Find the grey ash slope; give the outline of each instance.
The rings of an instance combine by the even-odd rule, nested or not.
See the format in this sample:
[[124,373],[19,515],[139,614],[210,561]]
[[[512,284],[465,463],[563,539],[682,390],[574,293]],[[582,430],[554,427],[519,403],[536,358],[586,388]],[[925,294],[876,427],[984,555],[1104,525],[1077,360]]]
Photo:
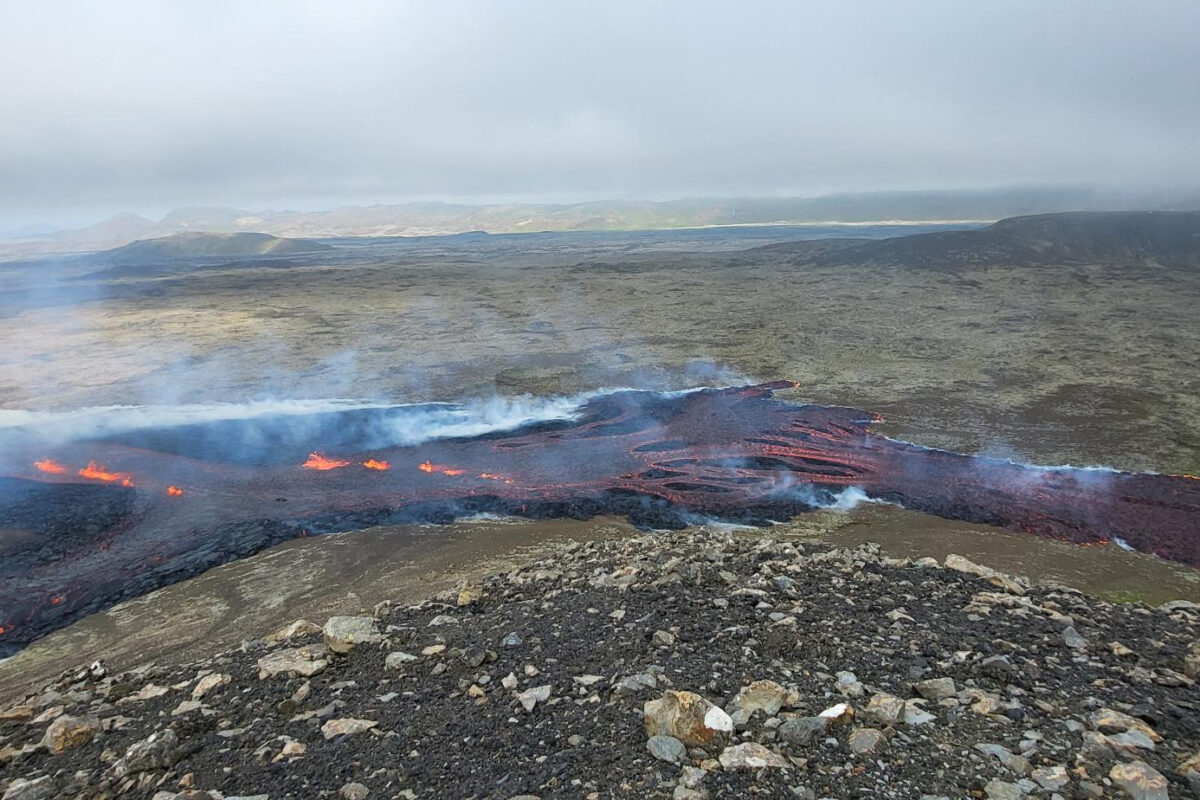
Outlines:
[[1200,791],[1200,713],[1193,684],[1200,671],[1200,605],[1181,601],[1157,608],[1103,603],[1062,587],[1032,585],[951,555],[945,562],[886,558],[872,544],[851,550],[701,530],[565,547],[516,570],[411,607],[379,604],[373,616],[331,618],[324,630],[305,622],[206,661],[172,667],[151,665],[118,676],[84,667],[0,714],[0,788],[7,798],[202,800],[252,796],[281,800],[308,798],[659,798],[669,800],[736,798],[1112,798],[1162,799]]
[[751,252],[784,256],[791,262],[830,265],[878,264],[909,267],[948,268],[967,266],[1040,266],[1074,264],[1154,264],[1176,268],[1200,267],[1200,212],[1074,212],[1007,218],[979,230],[938,232],[878,240],[844,239],[789,243],[758,248]]

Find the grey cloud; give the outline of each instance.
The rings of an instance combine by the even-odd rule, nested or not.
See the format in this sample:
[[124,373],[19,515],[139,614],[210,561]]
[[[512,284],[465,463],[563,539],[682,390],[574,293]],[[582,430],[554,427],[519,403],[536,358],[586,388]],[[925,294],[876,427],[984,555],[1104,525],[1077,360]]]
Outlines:
[[519,2],[241,2],[130,0],[8,4],[0,35],[0,218],[15,221],[123,208],[152,212],[197,203],[273,206],[414,199],[662,197],[696,194],[735,195],[1062,182],[1154,183],[1192,181],[1200,171],[1200,103],[1195,103],[1200,6],[1193,2],[809,2]]

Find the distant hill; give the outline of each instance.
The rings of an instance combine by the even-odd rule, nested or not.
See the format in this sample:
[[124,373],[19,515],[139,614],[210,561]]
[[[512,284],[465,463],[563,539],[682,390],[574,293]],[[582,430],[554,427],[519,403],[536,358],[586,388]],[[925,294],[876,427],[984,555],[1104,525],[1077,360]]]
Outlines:
[[1200,267],[1200,212],[1075,212],[1007,218],[979,230],[941,232],[877,240],[845,239],[788,243],[755,249],[785,256],[790,262],[840,265],[873,264],[931,268],[949,268],[965,266],[1038,266],[1088,263],[1099,264],[1156,264],[1172,267]]
[[278,236],[303,238],[443,235],[475,231],[493,233],[573,231],[638,230],[712,226],[896,221],[907,222],[957,220],[987,221],[1014,216],[1067,211],[1124,208],[1171,210],[1200,207],[1200,190],[1170,193],[1124,192],[1084,187],[1050,188],[1020,187],[976,190],[848,193],[811,197],[689,198],[658,202],[611,200],[566,204],[511,203],[472,205],[430,202],[366,206],[349,206],[317,211],[253,211],[235,208],[205,207],[177,209],[156,222],[127,212],[87,228],[34,236],[3,245],[6,250],[25,253],[82,251],[115,247],[140,239],[192,231],[229,232],[263,232]]
[[141,277],[178,272],[181,267],[218,263],[230,259],[252,259],[314,253],[333,250],[328,245],[309,240],[283,238],[261,233],[222,233],[192,232],[142,240],[92,255],[88,259],[107,268],[91,274],[87,277]]

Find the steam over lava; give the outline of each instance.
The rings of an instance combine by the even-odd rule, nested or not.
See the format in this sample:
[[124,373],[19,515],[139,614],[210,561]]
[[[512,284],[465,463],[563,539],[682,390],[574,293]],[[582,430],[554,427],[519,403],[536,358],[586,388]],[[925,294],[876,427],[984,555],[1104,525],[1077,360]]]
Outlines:
[[[919,447],[872,433],[873,415],[856,409],[793,404],[774,399],[773,391],[793,384],[780,383],[669,394],[625,390],[591,397],[570,416],[528,423],[512,429],[412,444],[390,444],[380,438],[402,415],[429,414],[429,407],[355,409],[314,416],[302,425],[286,420],[198,424],[124,432],[104,438],[56,445],[24,445],[0,456],[0,522],[0,527],[31,533],[0,564],[0,648],[14,649],[83,614],[297,536],[409,521],[443,521],[478,512],[578,518],[617,513],[644,527],[681,527],[700,516],[754,524],[777,520],[857,494],[946,517],[980,522],[1084,544],[1117,540],[1137,550],[1200,567],[1200,482],[1190,477],[1027,466]],[[74,476],[63,464],[88,464]]]

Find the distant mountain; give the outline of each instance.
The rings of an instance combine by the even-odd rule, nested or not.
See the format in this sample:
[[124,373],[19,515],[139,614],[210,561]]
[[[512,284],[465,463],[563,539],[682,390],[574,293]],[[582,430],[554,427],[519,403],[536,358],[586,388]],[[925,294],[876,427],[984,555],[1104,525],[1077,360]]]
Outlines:
[[1168,210],[1200,208],[1200,192],[1138,193],[1082,188],[1031,188],[1027,187],[966,191],[920,191],[841,194],[804,198],[791,197],[693,198],[659,202],[614,200],[557,205],[518,203],[471,205],[432,202],[366,206],[350,206],[318,211],[250,211],[236,208],[204,207],[177,209],[156,222],[127,212],[87,228],[44,235],[5,246],[5,251],[26,253],[100,250],[143,239],[190,231],[229,232],[266,232],[277,236],[311,238],[446,235],[478,230],[491,233],[668,229],[685,227],[887,221],[906,222],[957,220],[988,221],[1008,217],[1066,211],[1129,208]]
[[1170,267],[1200,267],[1200,212],[1075,212],[1007,218],[982,229],[931,233],[877,240],[845,239],[779,244],[755,249],[784,256],[793,263],[845,265],[872,264],[930,268],[950,268],[966,266],[1037,266],[1075,264],[1157,264]]
[[87,276],[91,278],[144,277],[174,273],[190,267],[218,264],[227,260],[241,260],[314,253],[334,249],[327,245],[310,240],[282,238],[267,234],[246,232],[232,233],[191,232],[138,241],[92,255],[86,258],[104,268]]

